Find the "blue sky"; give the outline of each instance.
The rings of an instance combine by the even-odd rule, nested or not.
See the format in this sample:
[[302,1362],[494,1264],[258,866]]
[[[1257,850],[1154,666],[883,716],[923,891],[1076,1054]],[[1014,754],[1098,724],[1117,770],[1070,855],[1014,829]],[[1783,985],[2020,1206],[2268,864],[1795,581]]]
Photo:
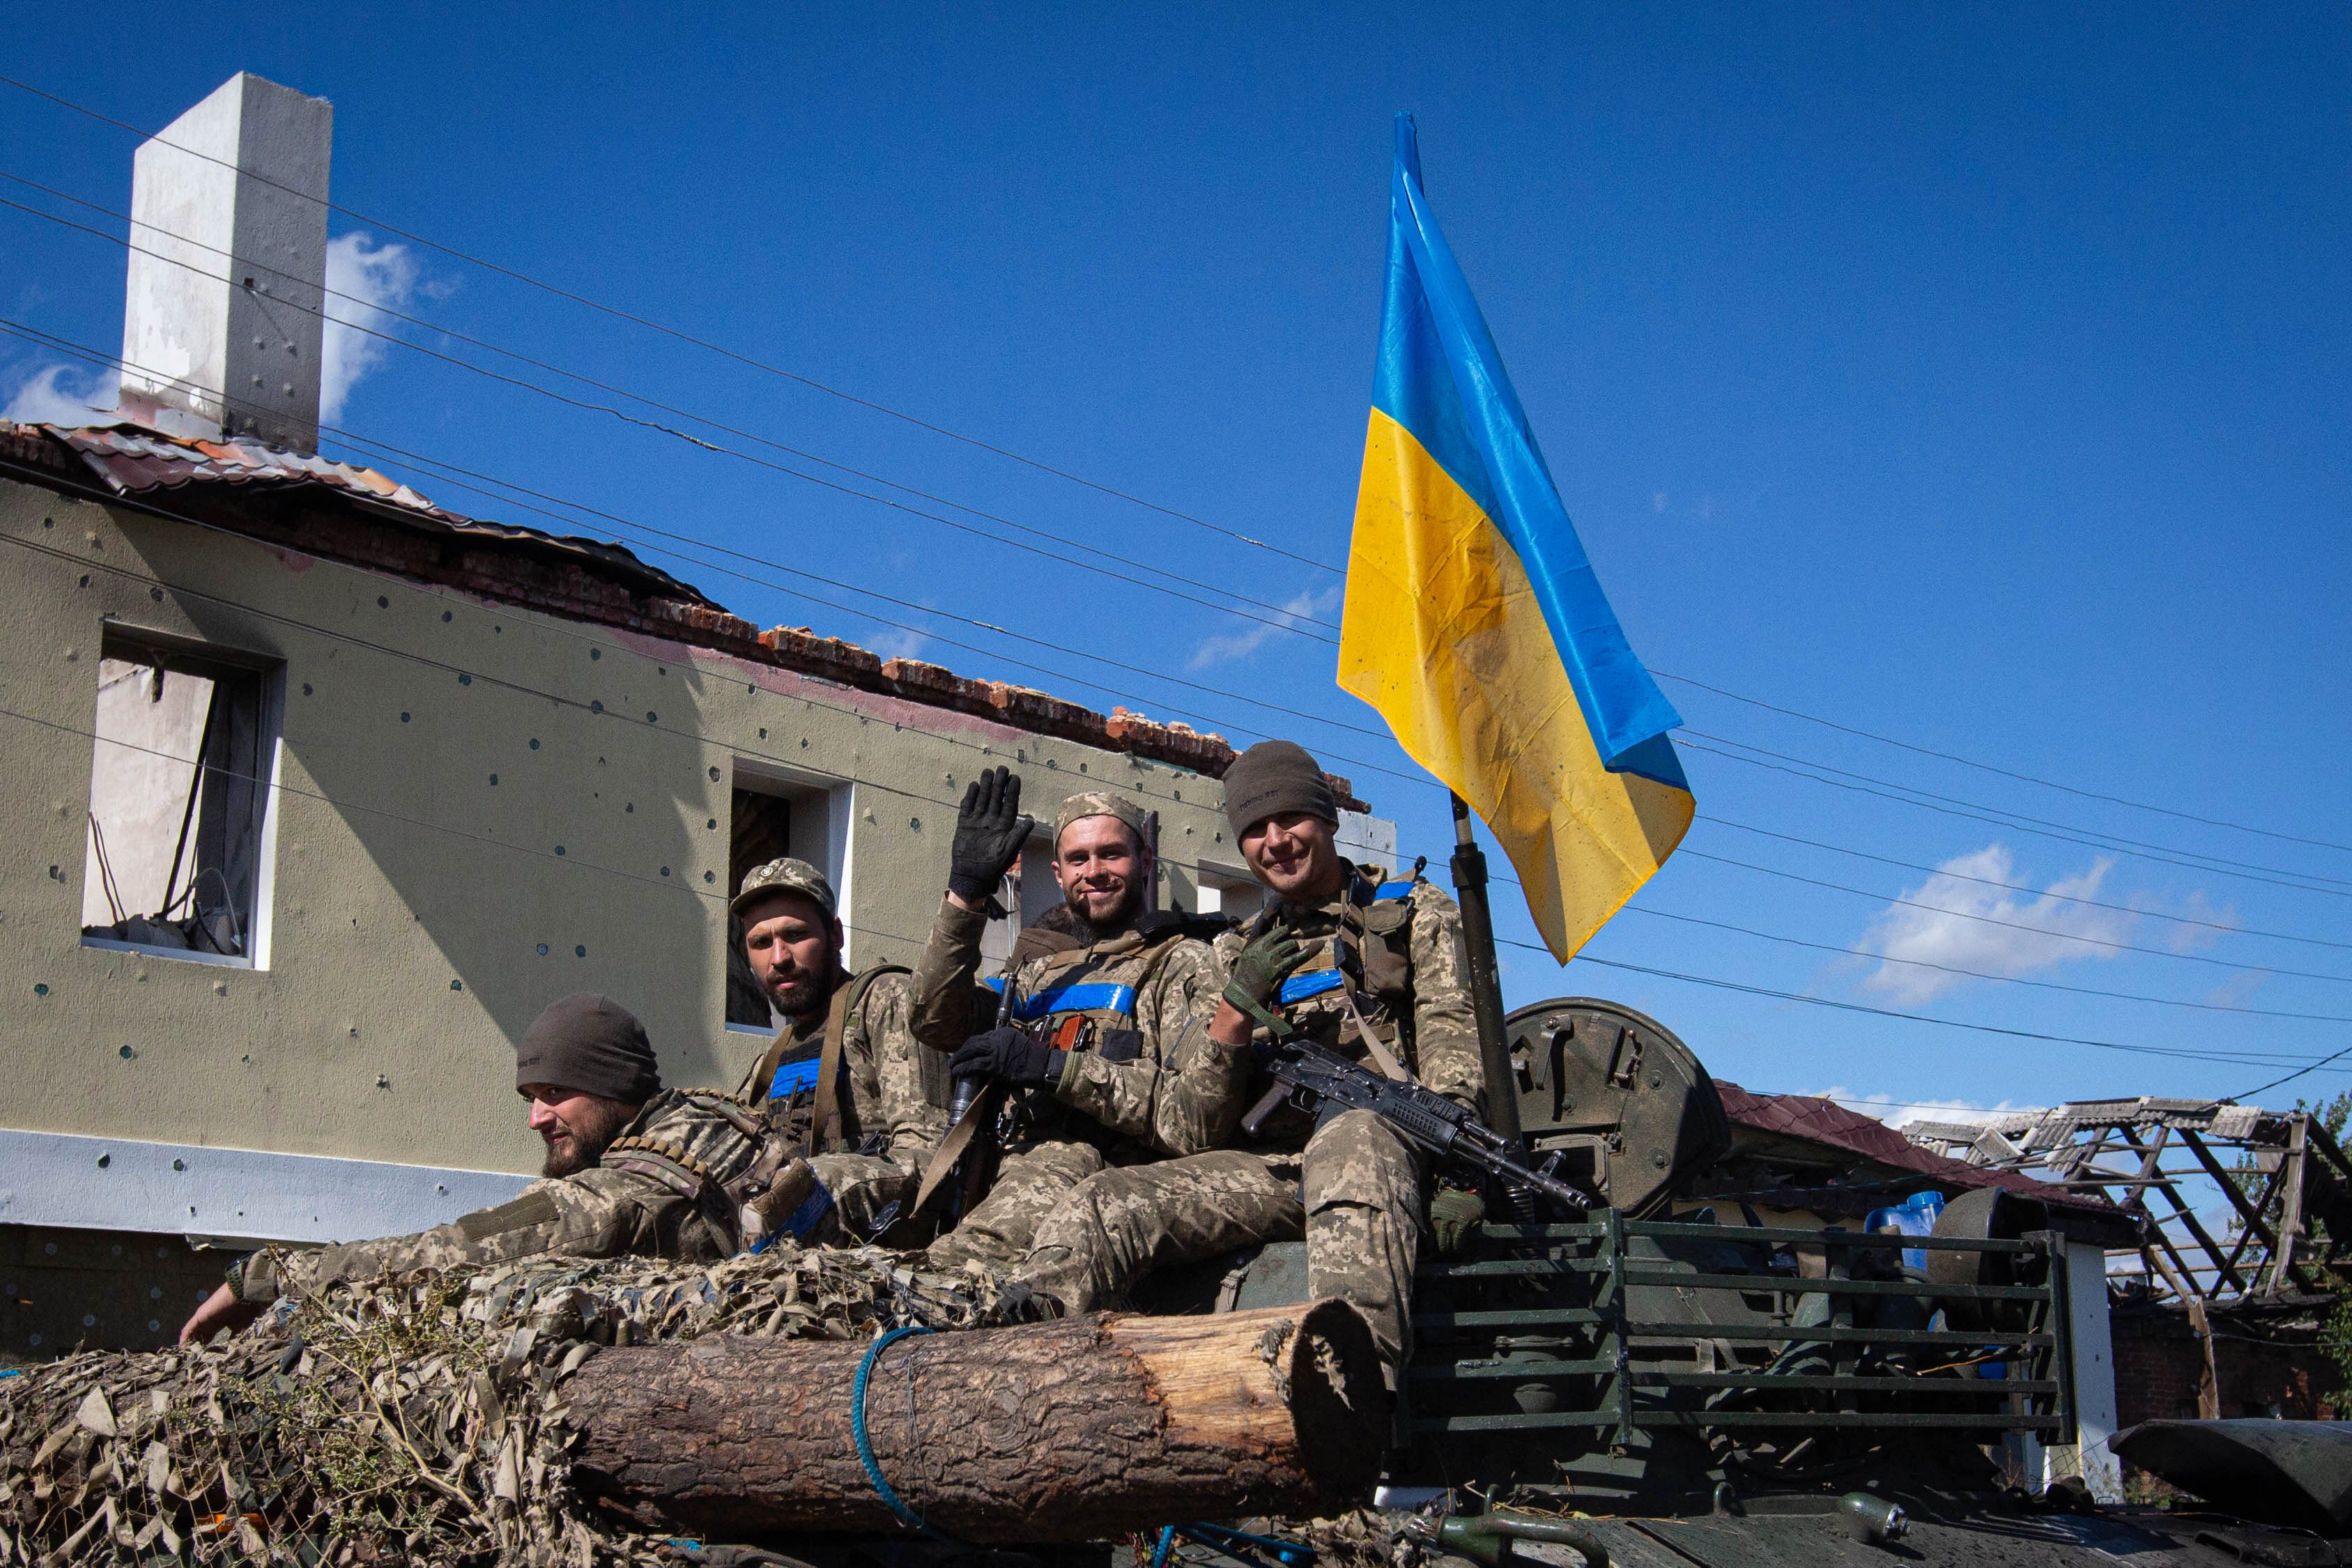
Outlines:
[[[1598,957],[1840,1002],[2226,1059],[2132,1054],[1883,1018],[1507,951],[1507,997],[1608,994],[1666,1021],[1722,1076],[1754,1087],[1990,1105],[2110,1094],[2240,1094],[2283,1072],[2232,1052],[2306,1059],[2352,1045],[2352,1024],[2210,1009],[2352,1016],[2352,863],[2344,625],[2352,234],[2347,18],[2329,8],[1664,7],[782,7],[581,15],[479,5],[244,13],[234,29],[120,15],[16,38],[8,72],[138,126],[157,127],[243,68],[335,101],[335,196],[352,209],[1321,563],[1344,562],[1378,321],[1391,112],[1417,113],[1430,197],[1481,300],[1565,499],[1635,648],[1658,670],[2016,773],[2286,837],[2162,816],[1907,752],[1670,681],[1701,816],[1683,853],[1588,950]],[[814,604],[629,541],[738,611],[1250,738],[1293,733],[1442,860],[1444,803],[1332,681],[1330,646],[1025,553],[392,348],[352,372],[341,422],[366,437],[923,606]],[[405,311],[957,502],[1333,622],[1339,577],[623,323],[340,216],[342,279]],[[121,337],[121,248],[0,208],[0,301],[13,320],[105,350]],[[121,208],[132,137],[0,87],[0,169]],[[1939,813],[1733,758],[1727,741],[1969,803]],[[58,357],[0,339],[0,401],[39,413]],[[546,525],[414,462],[375,460],[454,509]],[[1885,963],[1885,954],[2207,1007],[2104,998]],[[1352,725],[1286,719],[1172,677]],[[1051,640],[1050,655],[954,619],[963,616]],[[2267,1099],[2352,1084],[2331,1068]],[[1534,934],[1503,889],[1503,935]]]

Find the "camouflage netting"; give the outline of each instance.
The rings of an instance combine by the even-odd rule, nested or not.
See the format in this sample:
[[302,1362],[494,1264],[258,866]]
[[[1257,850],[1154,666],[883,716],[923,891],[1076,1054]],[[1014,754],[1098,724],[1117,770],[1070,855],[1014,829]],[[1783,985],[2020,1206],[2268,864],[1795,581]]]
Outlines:
[[677,1561],[665,1541],[625,1532],[568,1493],[562,1377],[604,1345],[728,1335],[853,1340],[906,1324],[963,1329],[1008,1321],[1022,1310],[982,1275],[914,1273],[901,1256],[873,1248],[795,1250],[788,1245],[706,1268],[639,1259],[546,1261],[474,1271],[424,1271],[282,1303],[252,1330],[209,1346],[152,1353],[83,1352],[0,1382],[0,1564],[149,1563],[634,1564]]

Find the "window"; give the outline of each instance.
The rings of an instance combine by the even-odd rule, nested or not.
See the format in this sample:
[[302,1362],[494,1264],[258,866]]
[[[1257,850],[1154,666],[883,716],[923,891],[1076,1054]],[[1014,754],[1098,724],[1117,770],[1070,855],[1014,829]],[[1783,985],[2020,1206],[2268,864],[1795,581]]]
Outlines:
[[[850,819],[847,785],[780,771],[737,759],[730,798],[730,860],[726,890],[731,897],[751,870],[779,857],[793,856],[820,868],[833,884],[846,924],[850,892],[844,871],[846,861],[846,826]],[[727,921],[728,950],[725,966],[725,1020],[730,1030],[771,1034],[778,1024],[748,959],[742,923],[730,913]]]
[[1237,921],[1248,920],[1263,907],[1265,893],[1263,886],[1245,874],[1226,873],[1203,866],[1198,872],[1200,914],[1222,913]]
[[267,661],[158,636],[110,626],[102,637],[81,915],[84,943],[251,967],[266,962],[269,822],[277,746],[278,682]]

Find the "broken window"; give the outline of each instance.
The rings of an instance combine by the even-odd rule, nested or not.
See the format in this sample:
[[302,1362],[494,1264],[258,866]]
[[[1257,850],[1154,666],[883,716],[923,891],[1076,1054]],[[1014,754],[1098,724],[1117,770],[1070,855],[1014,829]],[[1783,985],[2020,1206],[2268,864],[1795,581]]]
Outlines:
[[277,721],[271,671],[260,662],[109,628],[102,638],[83,887],[82,939],[90,945],[123,945],[215,962],[255,963]]

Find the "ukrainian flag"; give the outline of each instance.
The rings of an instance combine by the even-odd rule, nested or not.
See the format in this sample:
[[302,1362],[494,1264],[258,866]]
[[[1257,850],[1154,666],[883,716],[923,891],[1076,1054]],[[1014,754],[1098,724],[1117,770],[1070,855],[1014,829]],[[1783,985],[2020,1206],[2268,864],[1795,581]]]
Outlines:
[[1489,826],[1518,871],[1535,922],[1563,963],[1660,868],[1694,818],[1694,798],[1666,732],[1682,721],[1628,645],[1563,507],[1475,301],[1424,200],[1412,117],[1398,116],[1384,316],[1346,589],[1338,683],[1378,710],[1414,760],[1451,786]]

